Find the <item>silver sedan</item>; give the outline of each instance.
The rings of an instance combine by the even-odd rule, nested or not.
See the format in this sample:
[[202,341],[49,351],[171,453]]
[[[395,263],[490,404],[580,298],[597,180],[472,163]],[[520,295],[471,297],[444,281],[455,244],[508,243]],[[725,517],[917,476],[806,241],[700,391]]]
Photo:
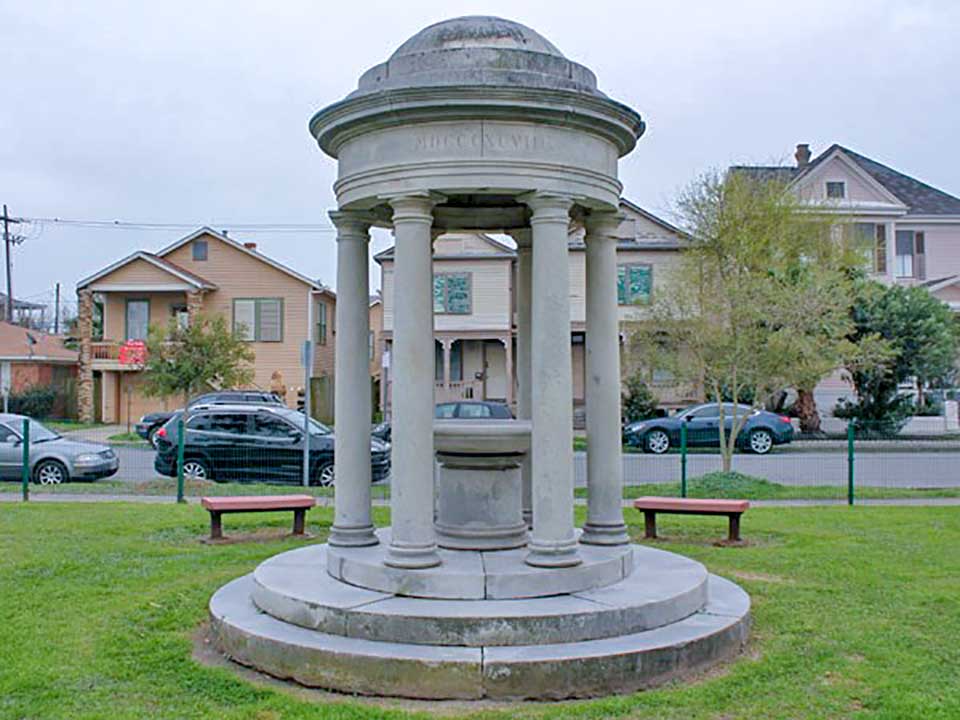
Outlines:
[[65,438],[36,421],[25,416],[12,414],[0,414],[0,477],[7,479],[17,479],[21,477],[23,462],[23,424],[26,419],[29,423],[29,452],[30,476],[33,482],[46,485],[63,483],[72,480],[94,480],[114,475],[119,470],[119,459],[112,448],[103,444],[71,440]]

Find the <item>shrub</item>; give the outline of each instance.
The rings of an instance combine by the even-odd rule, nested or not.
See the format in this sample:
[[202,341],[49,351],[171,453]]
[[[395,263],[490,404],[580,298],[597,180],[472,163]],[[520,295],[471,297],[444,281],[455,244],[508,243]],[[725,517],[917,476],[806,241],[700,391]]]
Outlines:
[[37,419],[43,419],[50,416],[58,396],[57,388],[49,386],[32,386],[16,394],[11,394],[9,401],[9,409],[11,413],[20,414]]
[[625,385],[625,392],[622,399],[622,412],[624,421],[628,423],[655,417],[657,413],[658,401],[639,374],[635,374],[627,378]]

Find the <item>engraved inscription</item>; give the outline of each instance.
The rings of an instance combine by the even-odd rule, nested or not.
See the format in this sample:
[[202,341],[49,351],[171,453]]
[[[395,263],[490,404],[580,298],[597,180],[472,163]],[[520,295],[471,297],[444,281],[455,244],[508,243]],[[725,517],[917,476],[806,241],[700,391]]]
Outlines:
[[413,150],[418,153],[470,152],[485,155],[501,155],[505,153],[534,154],[548,153],[554,149],[554,142],[546,134],[520,129],[516,130],[488,129],[483,130],[441,131],[427,131],[416,134],[413,139]]

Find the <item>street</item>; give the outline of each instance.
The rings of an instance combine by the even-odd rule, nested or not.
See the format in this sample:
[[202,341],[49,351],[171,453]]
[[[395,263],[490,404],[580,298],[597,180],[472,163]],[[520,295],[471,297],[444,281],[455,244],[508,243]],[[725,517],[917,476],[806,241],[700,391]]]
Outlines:
[[[960,487],[960,451],[893,451],[882,452],[858,452],[855,463],[855,480],[857,485],[876,487],[927,488]],[[845,449],[838,448],[825,452],[791,452],[777,451],[765,456],[739,454],[734,457],[733,470],[786,485],[833,485],[845,489],[847,481],[847,459]],[[678,482],[680,477],[680,457],[677,453],[659,456],[646,454],[625,454],[623,458],[625,485]],[[159,478],[153,467],[154,452],[148,448],[128,445],[113,445],[120,459],[120,472],[112,479],[133,482]],[[698,454],[688,454],[688,477],[692,478],[720,469],[720,454]],[[579,452],[574,455],[575,480],[577,487],[586,485],[586,453]]]

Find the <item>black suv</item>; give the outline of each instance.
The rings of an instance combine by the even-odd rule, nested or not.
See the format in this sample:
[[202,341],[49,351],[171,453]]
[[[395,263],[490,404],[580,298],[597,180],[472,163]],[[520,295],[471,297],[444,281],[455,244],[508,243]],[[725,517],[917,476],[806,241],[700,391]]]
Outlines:
[[[189,478],[222,481],[233,480],[299,484],[302,480],[304,414],[284,407],[245,405],[211,405],[188,411],[184,430],[184,475]],[[310,424],[310,482],[314,485],[332,485],[334,480],[334,436],[330,429],[311,419]],[[173,477],[177,474],[177,432],[167,432],[165,427],[164,432],[158,433],[155,468],[160,474]],[[388,476],[390,469],[390,445],[376,438],[371,438],[372,481],[378,481]]]
[[[188,408],[200,405],[235,404],[250,404],[284,406],[283,402],[275,393],[256,390],[230,390],[205,393],[192,399],[187,403]],[[172,418],[178,411],[159,411],[146,414],[141,417],[135,428],[138,435],[147,440],[155,449],[157,446],[156,436],[158,430]]]

